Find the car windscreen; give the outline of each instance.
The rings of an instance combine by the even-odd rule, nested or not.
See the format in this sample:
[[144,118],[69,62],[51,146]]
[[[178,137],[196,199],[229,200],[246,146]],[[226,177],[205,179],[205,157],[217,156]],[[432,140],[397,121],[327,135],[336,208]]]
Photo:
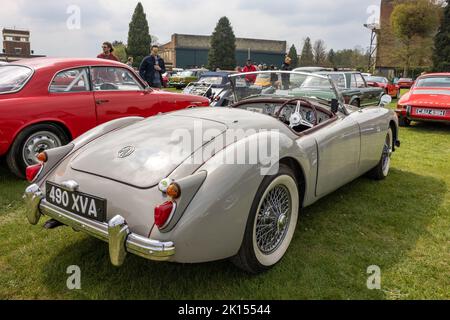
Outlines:
[[416,87],[427,87],[446,88],[450,88],[450,76],[443,76],[441,77],[428,77],[419,79],[416,84]]
[[[323,76],[312,74],[294,72],[280,71],[264,71],[260,72],[247,73],[232,75],[230,79],[233,83],[233,89],[237,102],[251,98],[287,98],[312,98],[328,104],[334,99],[341,100],[341,96],[338,96],[336,89],[328,78]],[[258,81],[261,79],[268,79],[265,81]]]
[[184,71],[180,73],[176,76],[183,77],[192,77],[194,76],[194,72],[192,71]]
[[205,83],[215,85],[221,85],[223,82],[223,77],[217,76],[204,76],[203,78],[202,76],[198,82],[201,83]]
[[3,66],[0,66],[0,94],[5,93],[15,92],[20,90],[27,82],[31,76],[33,72],[30,68],[22,66],[12,66],[7,65]]

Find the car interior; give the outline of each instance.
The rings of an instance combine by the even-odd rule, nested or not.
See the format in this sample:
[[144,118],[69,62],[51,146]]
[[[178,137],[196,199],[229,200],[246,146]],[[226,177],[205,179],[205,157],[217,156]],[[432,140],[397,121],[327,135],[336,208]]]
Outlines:
[[321,107],[301,98],[296,98],[284,102],[264,101],[259,102],[255,101],[246,102],[242,102],[234,106],[237,108],[259,113],[274,117],[283,123],[297,133],[301,133],[317,126],[335,117],[335,113],[331,112],[325,108]]

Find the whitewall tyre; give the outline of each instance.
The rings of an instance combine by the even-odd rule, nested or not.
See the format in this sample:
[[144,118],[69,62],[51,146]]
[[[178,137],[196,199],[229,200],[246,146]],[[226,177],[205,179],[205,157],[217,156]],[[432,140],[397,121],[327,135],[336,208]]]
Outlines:
[[381,159],[377,166],[369,172],[369,176],[376,180],[382,180],[386,178],[389,174],[390,170],[392,153],[393,153],[394,140],[392,128],[389,128],[388,132],[385,139],[382,152]]
[[294,235],[297,223],[300,206],[299,190],[295,176],[291,169],[284,165],[280,165],[280,169],[278,174],[274,176],[269,176],[264,179],[255,198],[250,212],[242,245],[238,255],[232,259],[237,266],[250,273],[257,274],[265,271],[276,265],[283,257],[288,249]]

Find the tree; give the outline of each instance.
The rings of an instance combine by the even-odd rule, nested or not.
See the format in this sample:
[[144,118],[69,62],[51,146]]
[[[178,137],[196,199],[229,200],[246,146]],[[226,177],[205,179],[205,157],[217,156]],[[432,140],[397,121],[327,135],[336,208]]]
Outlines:
[[296,68],[297,67],[299,63],[299,59],[298,55],[297,50],[294,44],[293,44],[290,49],[288,55],[291,59],[291,66],[292,68]]
[[142,4],[139,2],[136,7],[129,25],[128,42],[128,46],[127,51],[128,55],[134,57],[134,66],[139,66],[145,56],[149,54],[152,41],[149,30],[148,22]]
[[404,66],[403,76],[407,77],[411,67],[413,58],[416,52],[415,44],[419,41],[431,35],[436,30],[439,20],[437,6],[428,0],[410,0],[410,1],[396,5],[392,14],[391,19],[392,28],[395,35],[400,41],[403,47],[399,53],[403,56]]
[[151,35],[151,45],[158,45],[158,46],[160,45],[159,38],[155,35],[151,34],[150,37]]
[[314,59],[314,63],[316,66],[320,66],[322,65],[326,62],[327,56],[325,42],[322,40],[318,40],[314,43],[313,50]]
[[127,49],[125,44],[121,41],[115,41],[112,43],[114,50],[114,54],[122,63],[126,63],[128,57],[127,54]]
[[330,50],[327,57],[328,65],[332,67],[336,67],[335,58],[336,60],[336,54],[334,50],[332,49],[330,49]]
[[[331,49],[328,55],[328,63],[333,67],[344,68],[348,68],[360,70],[365,70],[367,67],[368,53],[364,51],[364,49],[360,47],[356,47],[355,49],[346,49],[335,51]],[[330,63],[332,60],[333,64]],[[329,58],[332,57],[332,59]]]
[[435,45],[433,57],[433,63],[434,71],[439,72],[450,72],[450,3],[448,3],[444,10],[444,13],[439,30],[435,37]]
[[304,67],[308,66],[312,66],[314,63],[314,56],[310,38],[308,37],[304,40],[304,44],[300,58],[299,62],[299,66]]
[[225,70],[233,70],[236,66],[236,39],[230,22],[227,17],[222,17],[218,22],[214,31],[211,38],[211,46],[208,57],[208,65],[209,69],[214,70],[218,68]]

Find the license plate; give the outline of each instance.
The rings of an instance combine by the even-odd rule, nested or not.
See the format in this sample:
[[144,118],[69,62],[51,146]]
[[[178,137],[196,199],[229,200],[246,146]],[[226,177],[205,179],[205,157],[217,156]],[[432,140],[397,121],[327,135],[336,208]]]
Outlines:
[[446,112],[445,110],[426,109],[418,109],[420,108],[416,109],[416,114],[419,115],[440,116],[445,116]]
[[106,206],[107,204],[106,200],[79,192],[68,191],[61,187],[50,182],[46,182],[46,201],[53,205],[80,216],[102,222],[106,222]]

